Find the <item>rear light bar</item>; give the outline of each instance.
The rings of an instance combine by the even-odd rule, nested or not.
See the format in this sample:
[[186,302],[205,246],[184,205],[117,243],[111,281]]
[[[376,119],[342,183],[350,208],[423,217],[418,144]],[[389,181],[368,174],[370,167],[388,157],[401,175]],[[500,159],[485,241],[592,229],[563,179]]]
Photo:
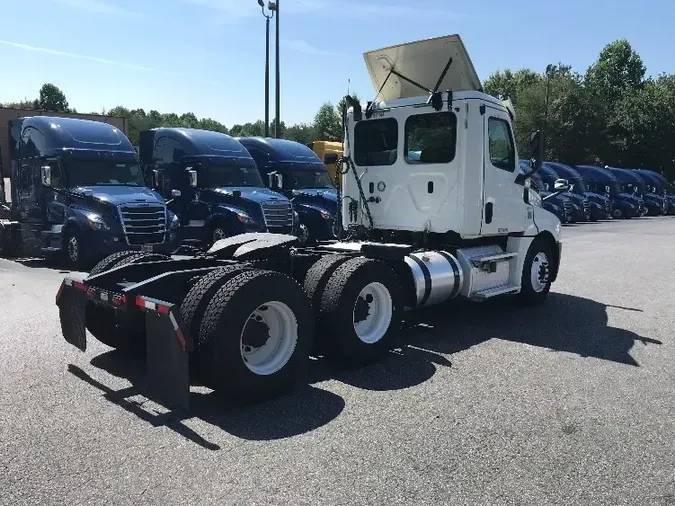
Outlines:
[[124,294],[118,294],[112,293],[106,290],[97,288],[92,286],[87,286],[84,282],[66,278],[60,287],[57,296],[57,301],[60,296],[64,285],[70,286],[79,291],[85,292],[88,299],[111,304],[118,307],[123,306],[128,302]]

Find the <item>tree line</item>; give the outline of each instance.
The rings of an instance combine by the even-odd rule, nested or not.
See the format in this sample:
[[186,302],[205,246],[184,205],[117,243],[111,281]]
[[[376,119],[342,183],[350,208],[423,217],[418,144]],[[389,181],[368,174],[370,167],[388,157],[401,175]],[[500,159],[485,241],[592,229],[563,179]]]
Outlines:
[[[626,39],[619,39],[605,46],[594,63],[582,74],[563,63],[548,66],[542,73],[528,68],[515,70],[507,69],[496,71],[484,82],[484,92],[502,99],[510,98],[516,110],[515,127],[516,140],[522,158],[529,156],[528,142],[530,131],[544,129],[546,159],[572,164],[591,164],[633,168],[647,168],[664,173],[671,181],[675,176],[675,74],[662,74],[648,77],[643,60]],[[197,118],[194,113],[175,114],[116,106],[102,114],[127,117],[128,135],[133,144],[138,144],[140,130],[163,126],[200,128],[226,133],[233,136],[264,136],[263,120],[229,127],[211,118]],[[341,137],[341,112],[344,104],[343,100],[335,104],[326,101],[318,110],[312,122],[287,125],[282,121],[280,127],[281,137],[307,144],[315,140],[339,141]],[[6,103],[6,107],[37,109],[59,112],[78,112],[70,107],[64,93],[52,83],[42,85],[37,99],[15,103]],[[274,119],[269,129],[274,132]]]

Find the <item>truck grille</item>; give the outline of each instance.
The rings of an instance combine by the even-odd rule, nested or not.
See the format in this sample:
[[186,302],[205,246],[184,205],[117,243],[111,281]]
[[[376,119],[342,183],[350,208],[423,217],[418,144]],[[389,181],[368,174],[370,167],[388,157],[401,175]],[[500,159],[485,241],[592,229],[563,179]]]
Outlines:
[[588,199],[584,199],[582,203],[583,209],[583,213],[586,220],[586,221],[590,221],[591,213],[590,202]]
[[573,208],[572,204],[569,200],[565,200],[563,203],[563,208],[565,217],[565,221],[568,222],[573,214]]
[[281,228],[288,228],[293,226],[293,209],[290,201],[269,201],[261,203],[265,223],[268,229]]
[[119,211],[123,230],[126,238],[129,245],[158,244],[164,242],[166,230],[166,208],[163,206],[141,206],[132,204],[120,206]]

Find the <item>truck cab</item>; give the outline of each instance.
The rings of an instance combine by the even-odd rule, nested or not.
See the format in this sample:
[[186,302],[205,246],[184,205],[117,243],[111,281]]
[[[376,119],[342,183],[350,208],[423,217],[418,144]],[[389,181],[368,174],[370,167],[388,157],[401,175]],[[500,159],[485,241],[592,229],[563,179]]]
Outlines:
[[180,244],[200,247],[208,247],[223,238],[247,232],[273,232],[287,234],[296,234],[299,221],[289,199],[283,195],[266,188],[254,160],[244,146],[232,137],[222,133],[198,129],[182,128],[158,128],[141,132],[139,151],[144,170],[159,193],[167,199],[167,205],[178,217],[180,225]]
[[652,178],[657,194],[662,194],[664,198],[667,210],[665,214],[671,215],[675,214],[675,191],[672,186],[663,175],[655,171],[647,169],[635,169],[635,171],[649,176]]
[[644,216],[650,213],[653,213],[661,206],[653,200],[655,199],[645,199],[645,195],[647,191],[646,185],[642,179],[630,170],[622,168],[610,167],[606,166],[605,169],[612,173],[616,178],[623,193],[633,195],[637,201],[639,206],[639,215]]
[[337,204],[337,191],[325,166],[317,155],[305,145],[289,140],[254,137],[238,138],[254,159],[263,180],[269,188],[285,195],[292,201],[294,208],[299,214],[301,224],[306,232],[303,237],[303,243],[313,243],[334,238],[333,230]]
[[[539,195],[539,199],[543,208],[557,216],[562,224],[571,223],[574,212],[573,205],[563,194],[557,194],[555,195],[551,192],[545,190],[546,186],[543,181],[539,172],[530,175],[526,184],[531,190]],[[527,160],[520,160],[519,164],[521,173],[524,174],[531,172],[531,162]],[[537,199],[531,197],[533,204]]]
[[147,187],[138,159],[128,138],[114,126],[102,122],[69,118],[35,116],[10,120],[11,198],[11,225],[5,224],[2,228],[14,228],[13,240],[21,242],[18,248],[28,255],[43,256],[60,255],[72,268],[81,268],[113,252],[132,249],[169,253],[175,250],[176,218],[167,209],[161,196]]
[[661,186],[661,182],[650,173],[634,169],[626,169],[641,179],[645,185],[643,197],[648,211],[648,215],[654,216],[667,214],[669,205],[665,192]]
[[601,167],[586,165],[577,165],[573,168],[581,175],[585,185],[588,190],[595,193],[599,193],[603,192],[612,201],[612,217],[618,219],[629,219],[635,217],[641,216],[643,208],[641,203],[634,193],[627,193],[623,191],[619,182],[613,173]]
[[[545,165],[553,169],[556,173],[558,177],[566,179],[571,184],[570,193],[579,197],[587,200],[591,221],[610,219],[612,215],[611,200],[602,194],[589,191],[584,182],[580,174],[570,166],[557,162],[545,162]],[[586,201],[583,200],[584,206]]]

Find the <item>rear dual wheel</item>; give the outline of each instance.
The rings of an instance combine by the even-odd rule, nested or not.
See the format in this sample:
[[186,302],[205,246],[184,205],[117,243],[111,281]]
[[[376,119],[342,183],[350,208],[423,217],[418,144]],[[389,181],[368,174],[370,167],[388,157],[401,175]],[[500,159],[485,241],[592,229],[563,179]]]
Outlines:
[[205,306],[200,322],[193,319],[191,328],[199,327],[197,342],[197,352],[200,377],[204,379],[205,384],[225,396],[237,401],[247,403],[270,399],[290,391],[297,385],[305,381],[314,332],[314,321],[310,304],[301,286],[285,274],[268,270],[246,269],[227,279],[210,297],[205,293],[199,305]]
[[[332,271],[328,269],[318,284],[311,275],[313,267],[309,272],[304,285],[308,294],[312,294],[317,315],[317,335],[320,340],[318,348],[329,358],[350,363],[366,363],[380,358],[393,347],[402,323],[403,305],[403,291],[397,275],[386,263],[378,260],[360,257],[334,261]],[[325,258],[314,264],[318,265],[324,261],[329,263]],[[316,284],[318,288],[312,288]]]

